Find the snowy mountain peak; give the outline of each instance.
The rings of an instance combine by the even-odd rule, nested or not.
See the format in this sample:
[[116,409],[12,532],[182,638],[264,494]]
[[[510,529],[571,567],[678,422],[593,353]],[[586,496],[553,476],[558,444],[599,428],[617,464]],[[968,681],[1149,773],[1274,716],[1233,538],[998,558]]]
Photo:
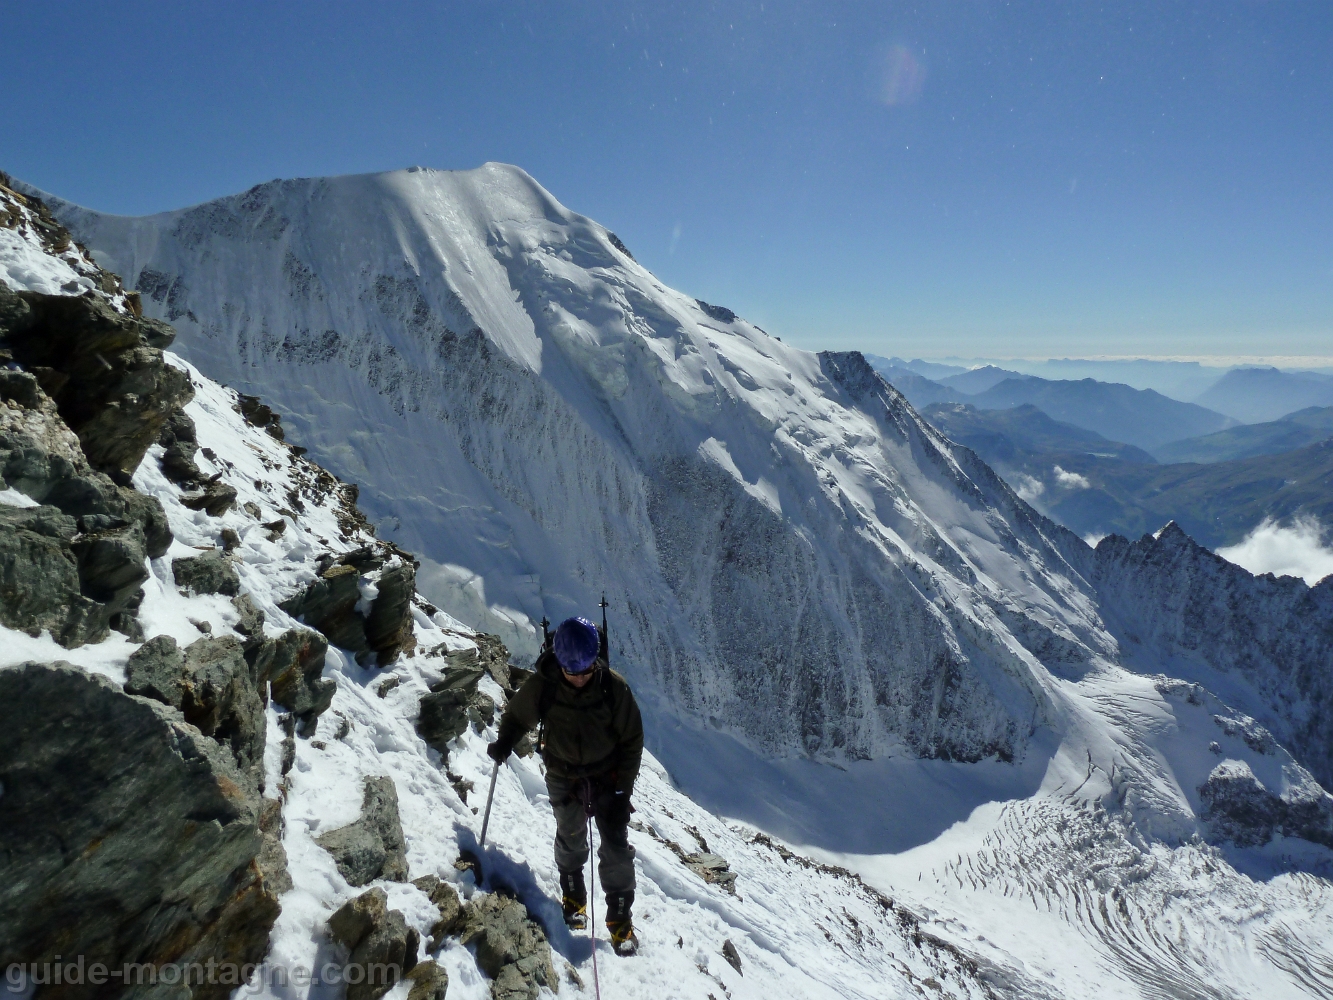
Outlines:
[[[1135,543],[1106,539],[1096,552],[1035,514],[974,455],[938,434],[855,353],[814,355],[788,348],[730,312],[663,288],[593,223],[567,212],[520,171],[488,167],[458,175],[417,172],[266,184],[246,194],[147,219],[119,219],[60,204],[56,213],[142,292],[147,312],[176,321],[195,398],[188,406],[209,488],[184,490],[169,478],[182,439],[165,435],[133,476],[164,508],[177,551],[148,560],[139,619],[152,640],[235,631],[269,648],[265,625],[324,629],[334,641],[321,671],[282,697],[304,708],[299,730],[270,703],[260,733],[263,787],[282,789],[280,809],[254,802],[238,820],[267,880],[280,841],[290,882],[266,887],[279,904],[265,973],[337,954],[330,921],[370,880],[415,942],[435,928],[434,885],[446,882],[471,903],[502,885],[546,931],[565,990],[587,990],[591,951],[559,922],[549,808],[538,762],[519,758],[500,771],[482,887],[453,860],[476,845],[480,818],[466,797],[492,774],[484,749],[510,668],[488,658],[459,729],[423,737],[424,699],[496,643],[461,623],[505,633],[522,663],[536,617],[589,610],[603,586],[612,600],[612,656],[644,700],[653,753],[636,788],[642,954],[633,962],[602,964],[603,983],[625,996],[918,996],[1333,995],[1327,968],[1333,800],[1282,742],[1291,731],[1303,757],[1327,751],[1318,727],[1279,727],[1281,711],[1313,719],[1324,695],[1293,664],[1320,639],[1301,614],[1328,594],[1225,578],[1174,529]],[[103,673],[97,696],[122,704],[131,669],[163,646],[113,637],[66,654],[48,637],[9,631],[0,678]],[[274,406],[291,438],[354,483],[384,535],[424,554],[416,583],[454,618],[402,593],[408,560],[378,555],[348,506],[351,492],[241,415]],[[326,845],[392,788],[398,829],[392,865],[358,875]],[[427,946],[457,997],[491,994],[480,956],[448,933]],[[183,585],[201,549],[227,545],[249,607]],[[370,627],[394,571],[407,628],[371,649]],[[350,618],[320,618],[321,597],[343,586]],[[11,671],[12,659],[68,657],[79,667]],[[305,998],[328,988],[280,987],[268,995]],[[263,396],[247,402],[208,376]]]

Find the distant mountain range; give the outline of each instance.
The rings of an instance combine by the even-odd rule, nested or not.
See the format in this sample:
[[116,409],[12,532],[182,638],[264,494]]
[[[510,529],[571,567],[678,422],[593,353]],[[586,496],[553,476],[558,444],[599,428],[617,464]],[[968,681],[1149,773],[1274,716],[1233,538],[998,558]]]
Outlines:
[[1037,407],[1029,404],[1002,410],[979,410],[971,404],[947,402],[931,404],[919,412],[951,439],[976,451],[992,466],[1026,470],[1029,461],[1045,467],[1063,454],[1091,455],[1139,464],[1157,464],[1154,456],[1137,447],[1110,440],[1096,433],[1074,425],[1054,420]]
[[1333,436],[1333,406],[1327,407],[1309,407],[1287,415],[1276,421],[1238,426],[1206,436],[1168,443],[1157,448],[1154,453],[1161,463],[1208,463],[1247,458],[1268,454],[1277,454],[1305,447]]
[[1032,404],[1057,421],[1091,431],[1107,439],[1131,444],[1148,452],[1171,441],[1213,433],[1234,425],[1236,420],[1192,403],[1184,403],[1152,390],[1139,390],[1127,385],[1092,380],[1050,380],[1020,374],[991,366],[943,376],[934,381],[914,370],[902,367],[893,359],[874,358],[872,365],[918,409],[940,402],[964,402],[982,410],[997,410]]
[[1333,406],[1333,376],[1312,372],[1285,372],[1275,368],[1237,368],[1227,373],[1215,384],[1195,399],[1197,403],[1246,423],[1273,421],[1302,408]]
[[1067,526],[1085,536],[1118,533],[1132,538],[1155,531],[1173,519],[1200,544],[1212,549],[1237,543],[1266,518],[1282,521],[1297,515],[1312,515],[1325,524],[1333,523],[1333,439],[1293,451],[1211,464],[1146,465],[1088,456],[1066,456],[1066,463],[1042,481],[1050,485],[1035,504]]
[[[1118,533],[1132,538],[1155,531],[1172,519],[1200,543],[1211,548],[1236,543],[1265,518],[1282,519],[1304,513],[1333,524],[1333,431],[1319,432],[1318,427],[1333,420],[1333,409],[1304,411],[1288,420],[1254,427],[1268,430],[1268,442],[1276,441],[1281,428],[1319,436],[1319,442],[1276,454],[1260,454],[1203,464],[1158,464],[1150,453],[1053,419],[1031,404],[1000,410],[981,410],[967,403],[945,402],[924,406],[921,415],[954,441],[973,450],[990,465],[1030,504],[1084,537]],[[1251,430],[1243,427],[1193,440],[1203,442]]]

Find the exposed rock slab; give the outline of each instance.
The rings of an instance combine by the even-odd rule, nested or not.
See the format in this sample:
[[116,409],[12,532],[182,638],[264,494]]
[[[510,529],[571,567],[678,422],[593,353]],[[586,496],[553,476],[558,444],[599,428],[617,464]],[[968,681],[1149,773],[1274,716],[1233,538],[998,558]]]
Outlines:
[[[51,961],[58,952],[117,968],[127,962],[259,962],[265,956],[278,905],[269,879],[277,875],[260,864],[262,803],[228,751],[185,721],[180,712],[155,700],[127,695],[111,682],[65,663],[29,664],[0,671],[0,927],[0,963]],[[205,985],[195,988],[194,997],[224,1000],[231,988]]]
[[221,553],[216,551],[202,554],[198,556],[172,559],[172,569],[177,586],[188,589],[197,594],[222,594],[226,596],[236,596],[240,590],[240,581],[234,564]]
[[[348,965],[360,967],[362,981],[357,983],[348,982],[346,1000],[377,1000],[416,965],[419,940],[416,931],[408,927],[401,912],[387,909],[387,894],[377,886],[349,901],[331,916],[328,922],[330,936],[349,951]],[[422,979],[438,980],[423,973]]]
[[396,788],[390,776],[366,778],[361,813],[357,821],[317,837],[316,842],[333,856],[340,873],[353,887],[363,886],[378,877],[394,881],[406,881],[408,872],[405,843],[400,821]]
[[556,991],[559,983],[551,959],[550,946],[540,925],[532,919],[526,907],[516,899],[496,893],[476,895],[464,908],[459,936],[464,945],[474,948],[478,966],[492,979],[492,1000],[537,1000],[541,986]]

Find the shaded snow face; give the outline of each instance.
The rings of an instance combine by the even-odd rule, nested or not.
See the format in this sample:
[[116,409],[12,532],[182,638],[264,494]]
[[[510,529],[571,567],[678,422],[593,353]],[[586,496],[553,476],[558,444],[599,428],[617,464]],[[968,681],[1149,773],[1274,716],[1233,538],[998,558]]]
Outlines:
[[261,395],[283,413],[290,434],[337,474],[362,485],[361,501],[387,537],[424,556],[421,580],[431,599],[501,634],[521,654],[534,652],[531,622],[591,610],[604,588],[611,603],[615,657],[663,698],[771,750],[866,758],[905,746],[916,754],[970,759],[1015,753],[1048,709],[1036,658],[1053,643],[1085,659],[1112,650],[1083,587],[1034,522],[1013,526],[1017,500],[995,476],[962,470],[948,443],[923,426],[894,390],[783,344],[752,325],[666,288],[612,244],[604,228],[567,210],[517,168],[489,165],[467,173],[412,172],[268,184],[194,209],[142,219],[112,218],[61,205],[61,218],[143,291],[146,309],[178,325],[180,352],[218,379]]

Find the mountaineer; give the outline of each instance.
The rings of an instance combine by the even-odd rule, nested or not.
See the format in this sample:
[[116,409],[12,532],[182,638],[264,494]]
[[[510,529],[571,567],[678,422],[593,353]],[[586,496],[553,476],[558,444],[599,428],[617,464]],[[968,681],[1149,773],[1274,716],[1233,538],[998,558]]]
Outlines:
[[587,928],[587,893],[582,869],[589,856],[589,817],[595,818],[600,839],[598,872],[607,903],[606,923],[617,954],[634,955],[639,945],[630,919],[635,887],[634,850],[627,839],[632,793],[641,762],[644,737],[639,707],[626,680],[608,667],[605,635],[589,620],[579,617],[564,620],[536,662],[534,673],[510,700],[501,718],[497,738],[486,750],[496,762],[505,761],[522,735],[540,727],[539,746],[546,769],[546,783],[556,822],[555,857],[559,873],[566,924],[575,929]]

